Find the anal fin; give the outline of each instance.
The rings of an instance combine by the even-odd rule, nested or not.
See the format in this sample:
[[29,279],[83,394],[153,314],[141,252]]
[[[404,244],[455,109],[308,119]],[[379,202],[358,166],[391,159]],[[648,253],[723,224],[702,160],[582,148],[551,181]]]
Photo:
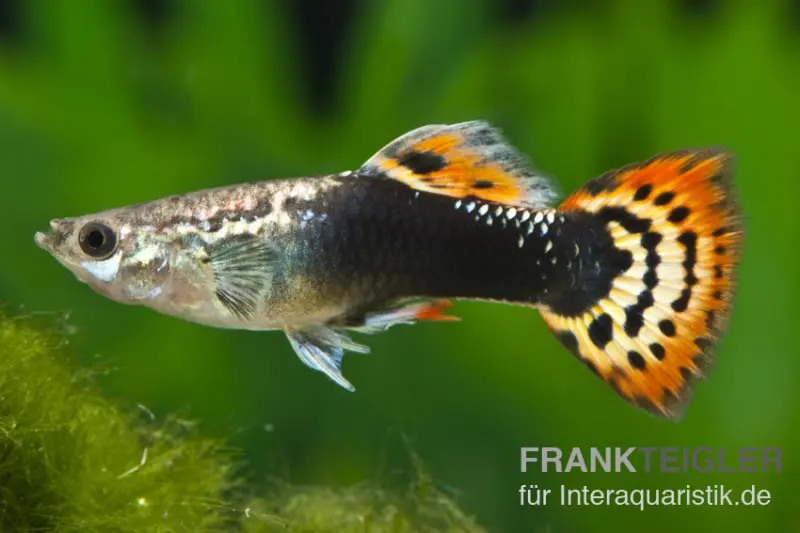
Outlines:
[[366,333],[374,333],[383,331],[395,325],[404,324],[413,324],[419,321],[459,321],[459,317],[443,314],[453,306],[451,300],[439,300],[408,303],[399,307],[389,308],[365,313],[357,325],[350,326],[352,329]]

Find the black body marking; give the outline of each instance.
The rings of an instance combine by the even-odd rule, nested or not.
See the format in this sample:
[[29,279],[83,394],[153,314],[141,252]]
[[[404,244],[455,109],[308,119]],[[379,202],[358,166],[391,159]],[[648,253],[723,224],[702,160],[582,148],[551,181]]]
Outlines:
[[616,247],[603,219],[587,213],[570,213],[573,226],[570,235],[579,254],[575,261],[576,267],[574,271],[575,277],[571,290],[546,296],[543,301],[554,312],[563,316],[580,316],[610,293],[614,279],[633,266],[633,254],[628,250],[623,250]]
[[[644,324],[643,313],[655,303],[652,291],[658,284],[656,270],[661,260],[656,251],[662,234],[650,231],[652,220],[640,218],[623,207],[606,207],[595,214],[584,212],[537,212],[469,197],[458,199],[414,190],[399,182],[356,175],[338,178],[342,185],[302,207],[326,215],[326,223],[317,226],[316,234],[302,236],[312,244],[308,269],[333,299],[357,303],[356,313],[406,297],[460,298],[493,300],[545,306],[562,317],[580,316],[610,294],[614,280],[633,266],[633,251],[616,247],[608,225],[616,222],[631,233],[641,234],[641,244],[647,251],[645,285],[635,304],[626,308],[625,332],[635,338]],[[593,340],[602,345],[610,341],[610,317],[595,320]]]
[[[597,294],[608,292],[611,276],[607,272],[629,267],[632,261],[630,253],[612,249],[610,237],[596,217],[581,213],[539,212],[469,197],[460,199],[417,191],[399,181],[355,175],[337,178],[341,185],[333,188],[303,207],[326,215],[325,223],[309,228],[301,237],[309,243],[307,268],[322,292],[338,301],[357,302],[366,309],[405,297],[468,298],[532,304],[558,302],[571,295],[567,306],[577,311],[590,304]],[[597,256],[594,251],[609,252],[609,256]]]

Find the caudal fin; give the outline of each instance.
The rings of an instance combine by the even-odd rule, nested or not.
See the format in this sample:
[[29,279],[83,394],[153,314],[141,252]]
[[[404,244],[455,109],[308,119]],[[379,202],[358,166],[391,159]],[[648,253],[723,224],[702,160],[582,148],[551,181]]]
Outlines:
[[740,210],[732,186],[733,159],[729,153],[713,149],[695,149],[660,155],[647,162],[609,172],[591,181],[564,201],[560,210],[592,213],[602,220],[612,237],[616,248],[631,255],[631,266],[614,278],[609,292],[580,316],[562,316],[547,308],[540,309],[543,318],[562,343],[625,399],[657,415],[678,419],[690,399],[694,381],[703,378],[712,363],[716,344],[725,329],[732,302],[743,233]]

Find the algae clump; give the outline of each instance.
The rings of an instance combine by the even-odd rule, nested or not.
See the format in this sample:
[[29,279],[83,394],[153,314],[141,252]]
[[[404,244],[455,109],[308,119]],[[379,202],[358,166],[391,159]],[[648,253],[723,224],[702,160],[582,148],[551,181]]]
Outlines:
[[282,484],[265,496],[247,499],[241,496],[250,491],[236,475],[238,455],[221,441],[201,436],[193,427],[173,418],[155,426],[103,397],[92,381],[92,372],[78,369],[71,360],[63,334],[51,324],[43,326],[40,321],[0,314],[0,531],[116,532],[243,531],[248,533],[281,531],[314,532],[405,533],[484,532],[451,501],[436,491],[420,471],[420,480],[404,494],[367,486],[336,489],[317,487],[301,488]]

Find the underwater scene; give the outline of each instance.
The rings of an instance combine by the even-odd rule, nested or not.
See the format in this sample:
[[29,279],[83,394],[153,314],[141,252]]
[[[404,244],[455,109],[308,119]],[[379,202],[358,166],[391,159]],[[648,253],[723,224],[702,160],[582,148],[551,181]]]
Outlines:
[[539,0],[133,0],[36,3],[2,0],[0,15],[0,532],[82,532],[519,533],[679,531],[800,531],[800,354],[793,336],[799,272],[795,199],[800,191],[800,2],[685,0],[554,2]]

